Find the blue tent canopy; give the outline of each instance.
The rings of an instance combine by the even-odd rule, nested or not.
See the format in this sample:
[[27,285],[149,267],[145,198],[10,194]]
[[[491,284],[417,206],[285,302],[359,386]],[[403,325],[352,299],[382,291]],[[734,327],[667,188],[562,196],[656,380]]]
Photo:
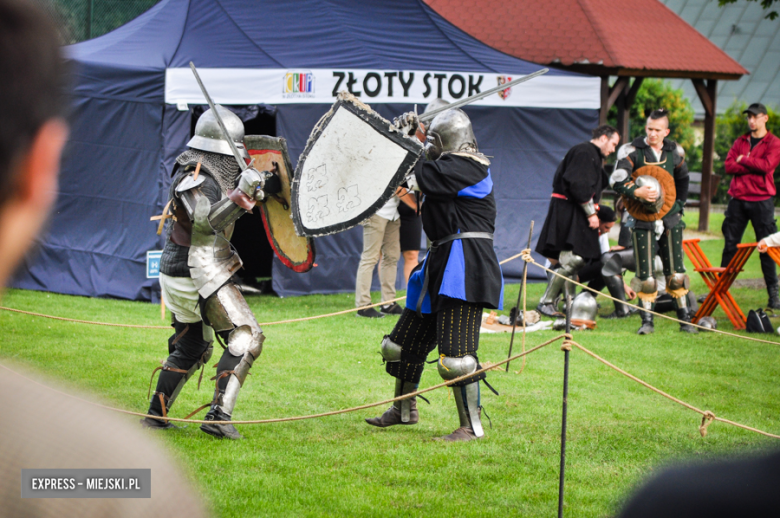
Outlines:
[[[163,241],[148,217],[160,213],[167,200],[172,165],[190,137],[193,110],[166,99],[167,71],[186,67],[191,60],[204,69],[274,70],[295,69],[438,70],[455,72],[528,74],[541,68],[494,50],[457,29],[419,0],[369,2],[354,0],[297,0],[286,2],[226,0],[163,0],[143,15],[105,36],[65,48],[74,65],[72,128],[60,175],[60,193],[47,235],[41,240],[37,255],[24,263],[13,282],[15,287],[81,295],[156,300],[160,293],[156,280],[146,278],[146,251],[162,248]],[[529,222],[535,220],[538,234],[546,213],[554,168],[570,146],[588,138],[588,132],[598,121],[597,107],[546,106],[473,106],[467,107],[482,151],[493,158],[492,171],[498,208],[495,247],[500,260],[524,249]],[[295,274],[273,259],[273,287],[281,296],[354,291],[354,278],[362,246],[360,228],[317,240],[317,267],[305,274]],[[276,134],[285,137],[294,163],[316,122],[328,110],[331,102],[280,102],[264,108],[275,112]],[[363,99],[388,119],[415,108],[412,102]],[[557,77],[561,85],[582,80],[582,76],[554,70],[547,75]],[[522,266],[518,261],[503,268],[506,278],[518,278]],[[253,104],[216,97],[223,104]],[[561,97],[572,94],[571,87],[561,89]]]

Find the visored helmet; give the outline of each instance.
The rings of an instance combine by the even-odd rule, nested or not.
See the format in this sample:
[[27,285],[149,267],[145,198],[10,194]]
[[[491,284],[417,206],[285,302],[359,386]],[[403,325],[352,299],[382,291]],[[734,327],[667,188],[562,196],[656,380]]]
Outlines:
[[451,109],[439,114],[433,119],[427,133],[426,153],[430,159],[438,159],[443,153],[461,151],[478,152],[477,144],[470,119],[464,112],[458,109]]
[[[212,110],[210,109],[202,114],[196,124],[194,135],[187,144],[188,147],[204,151],[233,156],[229,143],[224,140],[222,132]],[[229,110],[220,105],[215,106],[225,126],[230,137],[233,141],[242,157],[248,159],[249,157],[243,142],[245,132],[243,123],[239,117]]]

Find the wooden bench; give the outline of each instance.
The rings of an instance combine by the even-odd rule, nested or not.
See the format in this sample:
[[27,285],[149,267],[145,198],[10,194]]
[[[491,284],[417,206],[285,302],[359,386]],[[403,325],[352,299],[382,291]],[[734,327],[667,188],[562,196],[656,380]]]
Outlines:
[[[689,172],[689,198],[686,202],[685,207],[700,207],[702,173],[698,172]],[[711,184],[710,189],[711,193],[710,200],[715,197],[719,185],[722,179],[723,178],[719,175],[712,174],[711,177]],[[602,193],[602,197],[607,196],[617,200],[617,193],[610,189],[605,189]],[[607,174],[611,174],[612,165],[607,166],[607,167]],[[695,195],[700,199],[691,199],[690,195]]]

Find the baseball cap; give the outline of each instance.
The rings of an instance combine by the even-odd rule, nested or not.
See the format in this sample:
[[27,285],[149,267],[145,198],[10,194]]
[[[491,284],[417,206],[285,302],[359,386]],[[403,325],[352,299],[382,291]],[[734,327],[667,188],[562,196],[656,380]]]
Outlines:
[[763,114],[765,115],[768,113],[766,108],[763,104],[759,103],[752,103],[747,109],[742,112],[743,114],[747,113],[755,115]]

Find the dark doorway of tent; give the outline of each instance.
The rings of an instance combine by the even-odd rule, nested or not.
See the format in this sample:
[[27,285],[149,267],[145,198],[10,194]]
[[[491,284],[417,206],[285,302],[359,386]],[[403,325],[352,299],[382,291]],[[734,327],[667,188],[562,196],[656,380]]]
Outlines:
[[[231,243],[243,262],[243,268],[238,271],[234,279],[245,294],[273,294],[272,283],[272,266],[274,253],[266,234],[259,208],[256,207],[252,213],[244,215],[236,223],[232,238]],[[276,121],[275,108],[267,105],[250,105],[246,106],[226,106],[243,120],[245,129],[245,135],[263,135],[276,136]],[[193,134],[197,120],[209,106],[192,106],[191,135]]]

